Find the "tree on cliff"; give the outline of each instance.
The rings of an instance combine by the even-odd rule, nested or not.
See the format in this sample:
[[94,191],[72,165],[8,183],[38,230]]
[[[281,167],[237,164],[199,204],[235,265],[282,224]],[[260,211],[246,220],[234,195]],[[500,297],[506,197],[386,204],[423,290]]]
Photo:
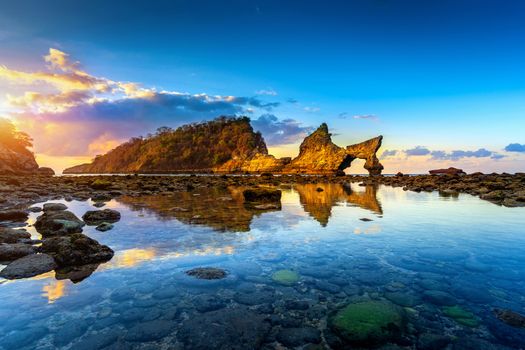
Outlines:
[[32,148],[32,140],[30,136],[24,132],[18,131],[12,122],[8,119],[0,117],[0,144],[7,148],[19,153],[32,153],[28,148]]

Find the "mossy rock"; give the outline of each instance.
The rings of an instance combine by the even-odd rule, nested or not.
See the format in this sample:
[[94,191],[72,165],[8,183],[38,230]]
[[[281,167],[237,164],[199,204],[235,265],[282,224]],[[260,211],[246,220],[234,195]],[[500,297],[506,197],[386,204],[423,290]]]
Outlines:
[[296,272],[289,270],[279,270],[272,274],[272,280],[278,283],[285,285],[292,285],[298,282],[300,277],[299,276]]
[[95,179],[90,185],[91,188],[97,190],[104,190],[110,188],[112,185],[112,183],[106,180],[100,179]]
[[362,346],[372,346],[381,344],[397,338],[403,333],[406,325],[406,315],[403,309],[389,302],[383,301],[370,301],[350,304],[335,314],[330,320],[330,325],[334,332],[350,344]]
[[455,320],[459,324],[473,328],[478,326],[479,322],[475,316],[472,312],[468,311],[457,305],[453,306],[445,307],[443,309],[443,314],[448,317]]

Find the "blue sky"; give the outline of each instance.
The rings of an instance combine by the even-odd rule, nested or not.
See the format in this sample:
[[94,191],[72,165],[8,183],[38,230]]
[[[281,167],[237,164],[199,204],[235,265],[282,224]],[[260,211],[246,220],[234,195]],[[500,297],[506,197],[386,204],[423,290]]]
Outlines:
[[[0,17],[0,65],[16,71],[35,72],[47,69],[41,58],[52,48],[68,54],[71,60],[80,62],[83,71],[118,82],[136,82],[148,90],[255,98],[259,105],[274,103],[274,108],[243,105],[233,110],[256,119],[269,114],[275,117],[259,119],[270,124],[260,127],[268,132],[271,150],[278,155],[293,155],[304,134],[326,120],[341,146],[382,134],[386,137],[383,149],[397,150],[396,155],[384,158],[387,170],[424,171],[433,166],[448,165],[462,166],[468,170],[523,171],[525,167],[524,152],[504,150],[510,144],[525,145],[525,3],[521,1],[454,0],[422,1],[367,0],[343,1],[240,1],[154,1],[130,3],[126,1],[3,1]],[[190,109],[178,114],[164,108],[154,111],[148,106],[149,115],[137,115],[127,121],[138,125],[123,132],[109,132],[103,139],[108,147],[138,132],[144,133],[162,125],[174,125],[212,117],[215,110],[202,114]],[[35,139],[35,152],[52,157],[92,157],[96,147],[61,152],[55,147],[47,149],[48,141]],[[418,146],[441,152],[489,150],[490,156],[483,152],[455,159],[435,159],[428,156],[411,156],[408,151]],[[52,90],[40,81],[29,87],[13,79],[0,79],[0,99],[8,93],[13,96],[37,89]],[[6,101],[0,105],[0,113],[10,114],[31,132],[28,119],[35,117]],[[126,122],[125,113],[115,107],[115,116],[103,115],[107,119]],[[89,136],[92,143],[100,136],[94,128]],[[124,106],[117,96],[109,100],[116,106]],[[82,108],[83,121],[90,118]],[[76,109],[66,117],[74,119]],[[51,120],[64,120],[53,115]]]

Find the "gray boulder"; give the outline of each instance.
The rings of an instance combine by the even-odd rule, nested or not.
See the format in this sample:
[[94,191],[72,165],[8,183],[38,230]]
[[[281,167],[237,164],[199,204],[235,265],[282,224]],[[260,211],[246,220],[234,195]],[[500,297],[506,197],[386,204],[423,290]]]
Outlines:
[[21,258],[14,261],[1,271],[0,272],[0,277],[8,279],[14,279],[27,278],[39,275],[48,272],[52,270],[56,267],[56,263],[52,257],[46,254],[32,254]]

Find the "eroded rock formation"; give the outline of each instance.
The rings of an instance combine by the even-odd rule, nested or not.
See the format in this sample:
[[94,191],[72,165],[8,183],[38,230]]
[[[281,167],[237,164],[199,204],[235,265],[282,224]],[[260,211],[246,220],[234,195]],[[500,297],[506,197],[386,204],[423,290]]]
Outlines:
[[382,135],[358,144],[350,145],[345,149],[340,147],[333,143],[327,126],[324,122],[319,128],[306,138],[301,145],[299,155],[283,168],[284,173],[328,174],[336,173],[349,167],[354,159],[365,159],[365,169],[369,170],[370,175],[379,175],[383,169],[376,154],[382,143]]

